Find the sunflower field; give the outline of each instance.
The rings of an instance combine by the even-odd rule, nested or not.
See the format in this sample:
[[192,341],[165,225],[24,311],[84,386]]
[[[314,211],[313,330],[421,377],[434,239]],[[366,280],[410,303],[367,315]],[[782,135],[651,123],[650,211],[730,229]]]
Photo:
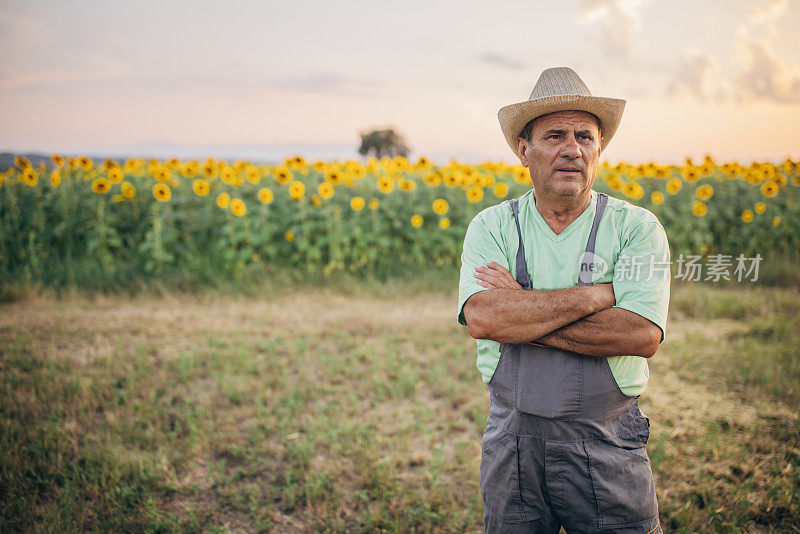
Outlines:
[[[279,164],[257,164],[246,161],[151,159],[104,160],[100,164],[89,157],[64,157],[54,153],[51,165],[34,165],[24,156],[15,156],[15,166],[0,173],[0,283],[36,283],[55,288],[70,287],[110,289],[178,273],[199,281],[241,276],[259,268],[288,270],[311,279],[339,271],[380,275],[409,271],[414,267],[457,267],[468,221],[482,209],[526,192],[532,186],[526,167],[497,163],[436,165],[422,156],[415,163],[402,158],[360,161],[309,162],[297,155]],[[718,164],[708,155],[702,162],[685,161],[682,165],[602,163],[593,188],[652,210],[665,227],[673,254],[724,254],[796,259],[800,248],[800,162],[789,159],[780,163]]]

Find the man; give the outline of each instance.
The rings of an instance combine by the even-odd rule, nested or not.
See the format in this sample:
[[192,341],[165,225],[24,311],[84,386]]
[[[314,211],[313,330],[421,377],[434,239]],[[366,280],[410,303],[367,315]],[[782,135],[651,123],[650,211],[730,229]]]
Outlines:
[[653,213],[592,190],[600,155],[619,126],[625,100],[593,96],[571,68],[545,69],[527,101],[503,107],[498,115],[507,143],[530,172],[533,188],[521,197],[486,209],[472,219],[464,240],[459,291],[459,321],[478,342],[477,366],[490,390],[490,408],[483,440],[481,487],[486,532],[557,533],[561,525],[569,532],[661,533],[654,483],[645,446],[649,436],[649,420],[639,411],[638,400],[648,381],[648,360],[664,339],[669,295],[669,250],[666,234]]

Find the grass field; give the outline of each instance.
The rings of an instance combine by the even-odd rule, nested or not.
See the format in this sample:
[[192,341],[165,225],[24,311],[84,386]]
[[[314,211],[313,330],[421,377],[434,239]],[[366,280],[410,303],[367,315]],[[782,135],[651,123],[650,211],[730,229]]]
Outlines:
[[[53,298],[33,295],[0,308],[0,531],[305,532],[471,532],[482,530],[478,477],[480,442],[488,405],[487,391],[475,367],[475,343],[455,321],[455,292],[415,292],[412,286],[393,285],[332,290],[318,288],[274,289],[244,297],[223,295]],[[651,383],[640,404],[653,423],[648,449],[654,471],[664,532],[800,532],[800,361],[798,357],[800,296],[797,290],[676,285],[673,290],[667,339],[651,362]]]

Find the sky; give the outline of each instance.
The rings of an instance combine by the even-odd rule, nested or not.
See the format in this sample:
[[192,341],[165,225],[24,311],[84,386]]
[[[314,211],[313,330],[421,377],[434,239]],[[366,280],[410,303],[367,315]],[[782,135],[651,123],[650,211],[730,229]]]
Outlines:
[[568,65],[580,75],[593,94],[627,100],[620,128],[602,156],[609,161],[677,163],[709,153],[719,161],[779,161],[800,156],[800,0],[568,0],[560,2],[532,0],[456,0],[384,2],[348,0],[268,1],[88,1],[0,0],[0,151],[89,154],[147,151],[167,154],[225,157],[242,154],[255,160],[305,153],[313,157],[355,158],[361,131],[392,126],[405,136],[414,156],[425,155],[437,161],[517,161],[503,139],[497,117],[499,107],[526,100],[542,69]]

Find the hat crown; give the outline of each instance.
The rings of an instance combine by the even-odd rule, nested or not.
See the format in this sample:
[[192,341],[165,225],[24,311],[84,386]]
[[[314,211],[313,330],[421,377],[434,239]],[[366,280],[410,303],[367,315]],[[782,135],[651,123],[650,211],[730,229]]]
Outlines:
[[567,67],[547,68],[542,72],[533,89],[528,100],[533,100],[546,97],[570,95],[592,96],[589,90],[585,84],[575,71]]

